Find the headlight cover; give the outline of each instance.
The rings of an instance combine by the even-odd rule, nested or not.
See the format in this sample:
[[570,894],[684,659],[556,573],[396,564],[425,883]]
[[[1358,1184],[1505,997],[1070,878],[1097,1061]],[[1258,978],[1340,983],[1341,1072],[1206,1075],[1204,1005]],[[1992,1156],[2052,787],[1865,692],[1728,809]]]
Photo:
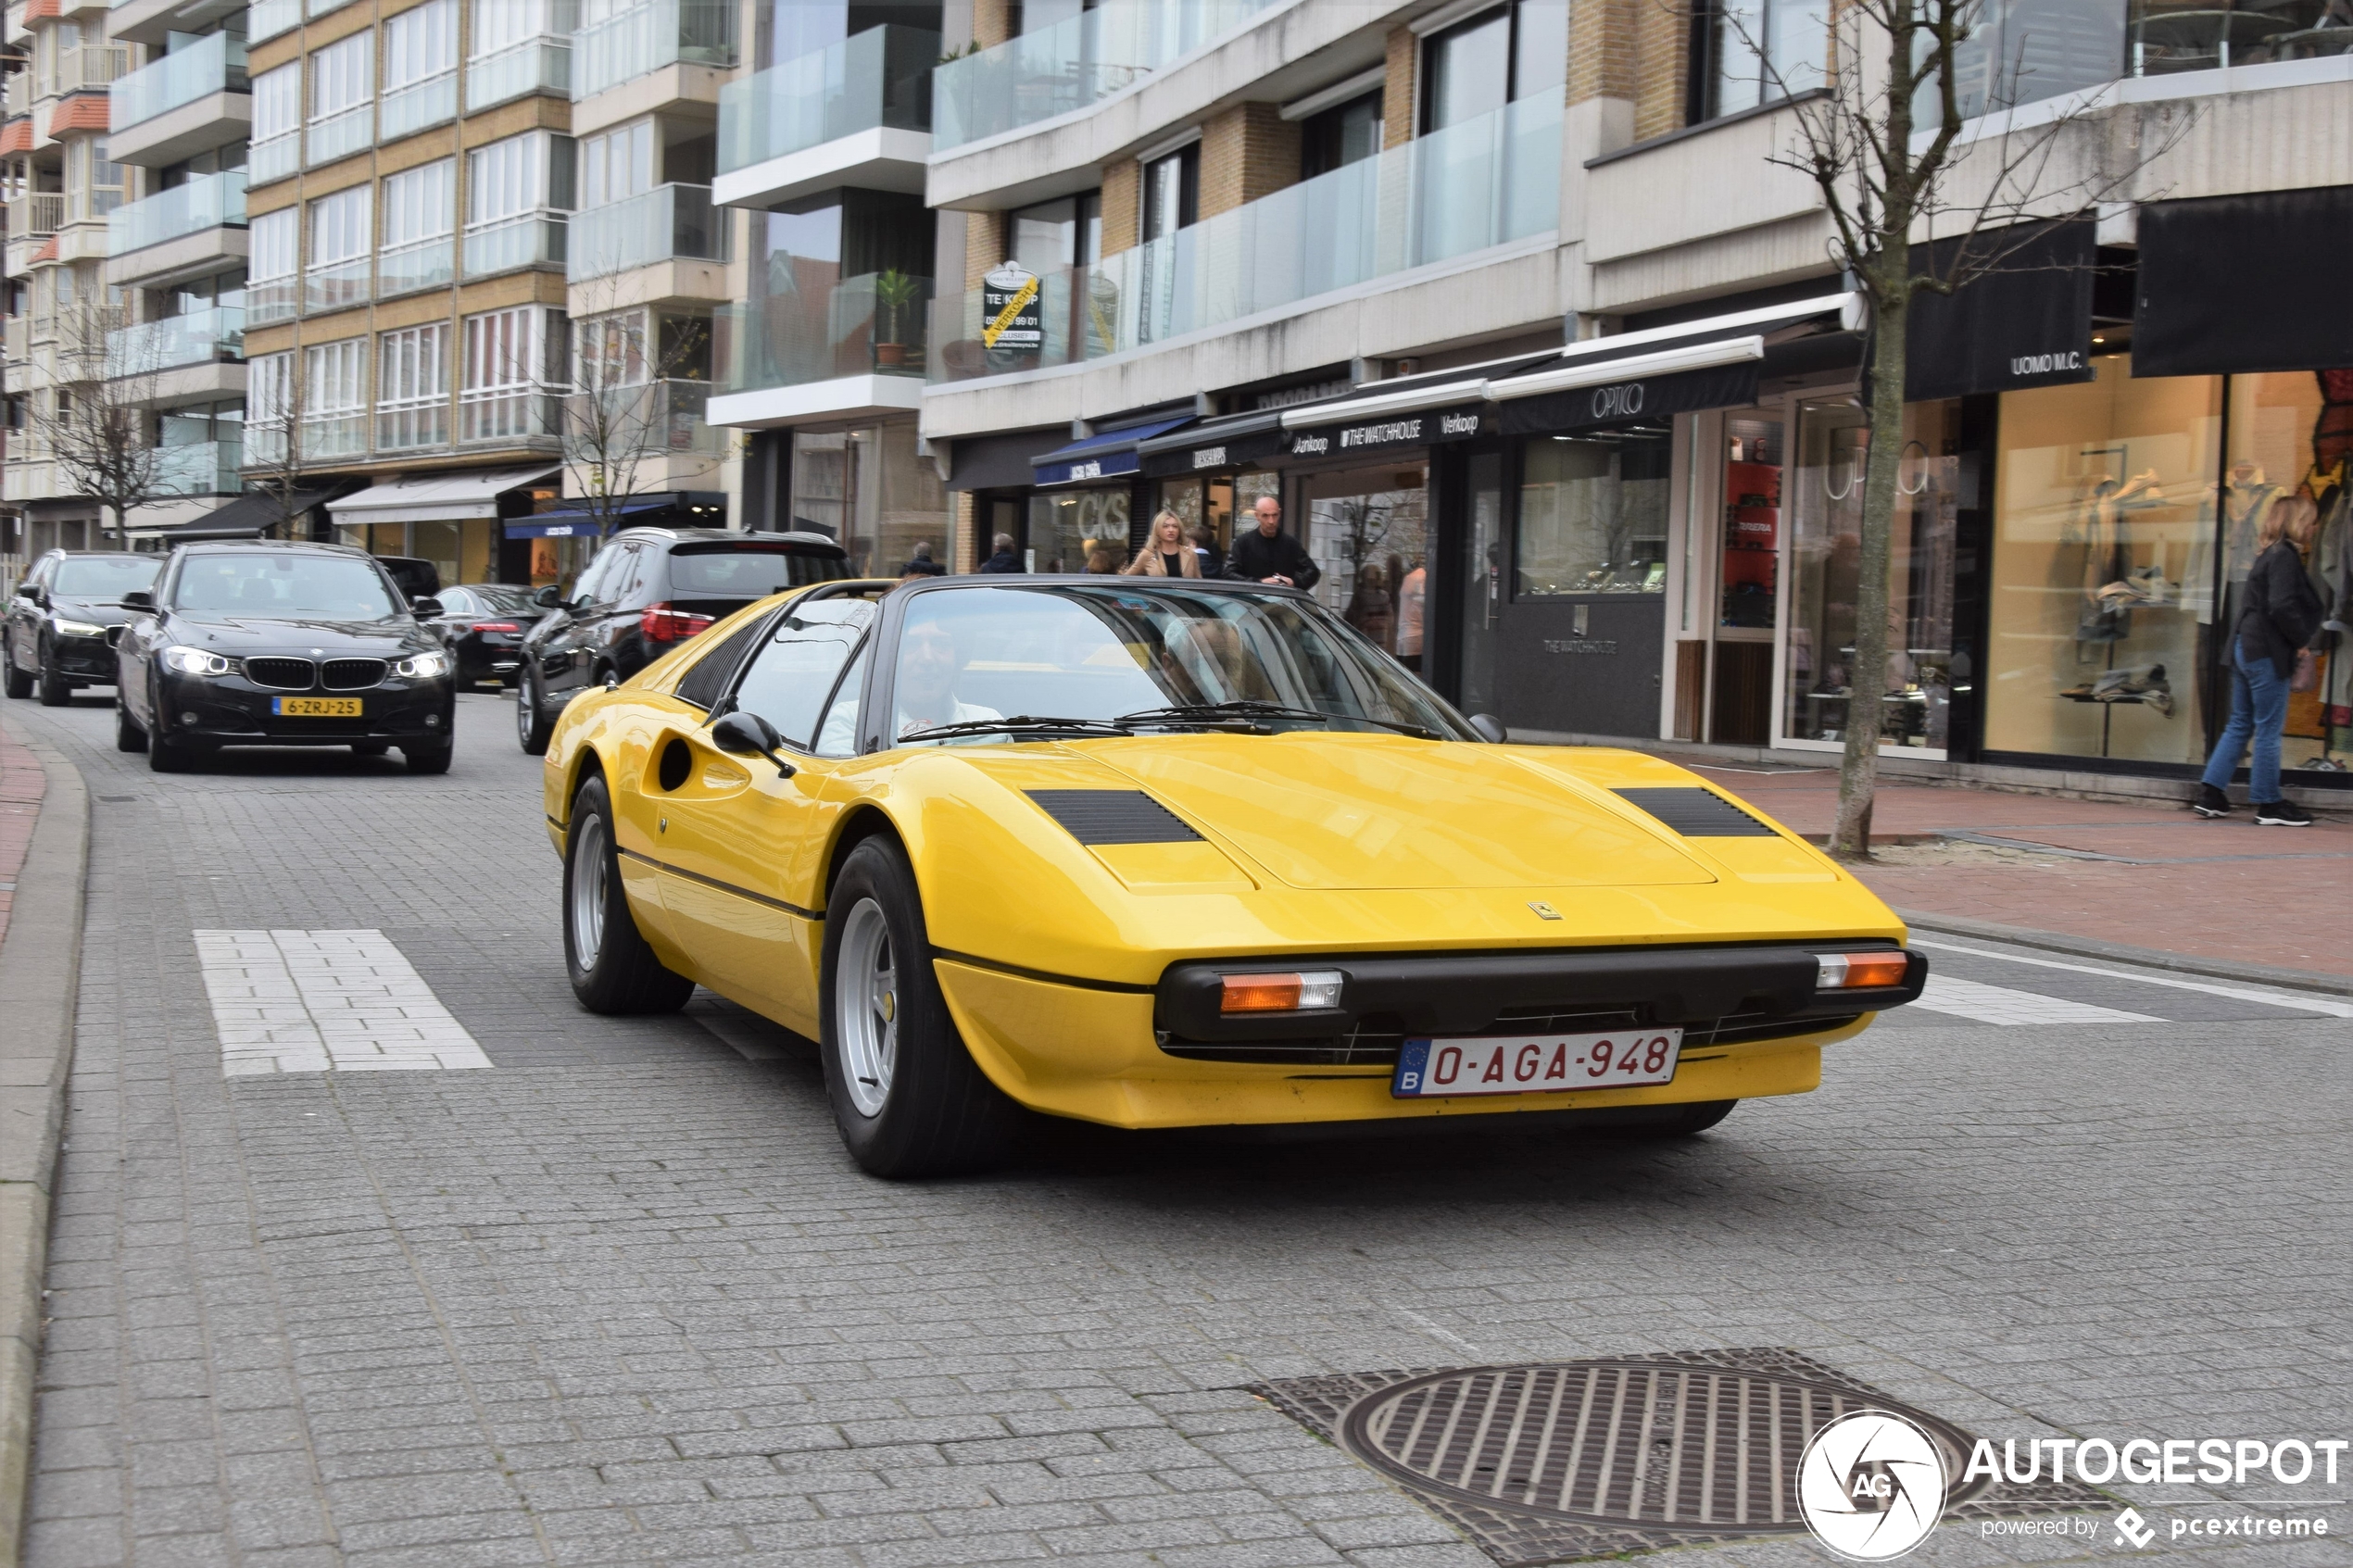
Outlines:
[[404,678],[423,679],[437,677],[448,673],[453,666],[451,656],[444,651],[432,651],[415,655],[398,661],[393,667],[395,673]]
[[56,616],[52,618],[52,626],[57,634],[69,636],[97,637],[105,635],[105,628],[99,624]]
[[162,650],[162,660],[167,668],[180,672],[201,675],[225,675],[234,672],[237,668],[237,660],[198,648],[173,645]]

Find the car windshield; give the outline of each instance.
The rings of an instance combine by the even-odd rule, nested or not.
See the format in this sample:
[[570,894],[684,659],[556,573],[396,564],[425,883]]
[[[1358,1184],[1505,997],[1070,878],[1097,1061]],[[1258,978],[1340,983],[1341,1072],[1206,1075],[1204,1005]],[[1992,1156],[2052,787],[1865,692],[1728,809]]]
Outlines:
[[503,615],[539,613],[538,608],[533,602],[530,590],[511,586],[489,584],[467,584],[462,591],[482,607],[483,612]]
[[161,558],[149,555],[124,554],[118,556],[72,558],[61,561],[49,586],[55,596],[70,598],[102,600],[117,599],[123,593],[150,587],[161,565]]
[[382,620],[404,611],[375,564],[355,557],[298,552],[238,551],[194,556],[184,561],[173,590],[173,607],[183,611],[274,619],[312,617],[339,620]]
[[927,728],[1018,716],[1108,721],[1165,709],[1246,705],[1235,717],[1270,728],[1412,728],[1445,738],[1476,738],[1464,722],[1418,681],[1317,604],[1287,596],[1165,586],[1033,583],[934,591],[917,596],[907,608],[894,684],[898,737],[912,740]]
[[672,591],[675,596],[757,598],[791,587],[849,577],[847,562],[824,556],[796,553],[774,547],[726,547],[718,549],[673,550],[670,562]]

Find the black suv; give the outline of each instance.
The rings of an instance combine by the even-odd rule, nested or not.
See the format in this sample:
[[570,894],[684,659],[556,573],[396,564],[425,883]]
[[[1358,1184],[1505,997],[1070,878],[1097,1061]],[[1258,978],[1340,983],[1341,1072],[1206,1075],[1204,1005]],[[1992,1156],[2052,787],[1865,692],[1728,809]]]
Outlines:
[[24,698],[37,687],[44,706],[66,705],[72,691],[87,685],[113,684],[116,674],[113,644],[131,615],[119,603],[123,593],[150,587],[163,561],[160,555],[52,550],[36,562],[6,608],[5,626],[0,628],[0,664],[5,664],[6,696]]
[[538,602],[552,610],[523,639],[517,711],[518,741],[528,755],[544,755],[556,715],[579,690],[624,681],[678,645],[750,602],[788,588],[850,576],[846,550],[829,536],[812,533],[749,533],[697,528],[633,528],[620,532],[602,548],[563,599],[553,586],[539,590]]

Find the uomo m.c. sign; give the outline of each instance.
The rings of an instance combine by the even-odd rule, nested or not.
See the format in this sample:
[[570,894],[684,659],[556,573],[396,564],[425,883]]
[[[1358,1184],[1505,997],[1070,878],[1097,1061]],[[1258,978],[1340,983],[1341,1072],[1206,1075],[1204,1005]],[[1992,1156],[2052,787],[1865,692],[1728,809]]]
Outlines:
[[1641,414],[1645,397],[1645,387],[1642,382],[1604,386],[1594,389],[1592,395],[1592,415],[1597,420],[1627,418]]

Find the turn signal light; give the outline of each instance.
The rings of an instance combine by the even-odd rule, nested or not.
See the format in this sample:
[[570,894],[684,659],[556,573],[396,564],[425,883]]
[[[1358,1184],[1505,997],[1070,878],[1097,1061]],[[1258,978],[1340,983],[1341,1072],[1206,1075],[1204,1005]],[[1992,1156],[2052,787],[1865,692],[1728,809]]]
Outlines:
[[518,623],[505,621],[473,622],[469,629],[473,633],[516,633],[522,629]]
[[686,640],[707,629],[714,623],[714,618],[681,610],[665,602],[653,605],[645,610],[641,617],[641,630],[648,641],[660,642]]
[[1252,974],[1229,974],[1222,977],[1221,1012],[1231,1013],[1290,1011],[1337,1007],[1344,977],[1337,971]]
[[1824,990],[1901,986],[1908,972],[1908,957],[1900,952],[1816,954],[1818,968],[1818,989]]

